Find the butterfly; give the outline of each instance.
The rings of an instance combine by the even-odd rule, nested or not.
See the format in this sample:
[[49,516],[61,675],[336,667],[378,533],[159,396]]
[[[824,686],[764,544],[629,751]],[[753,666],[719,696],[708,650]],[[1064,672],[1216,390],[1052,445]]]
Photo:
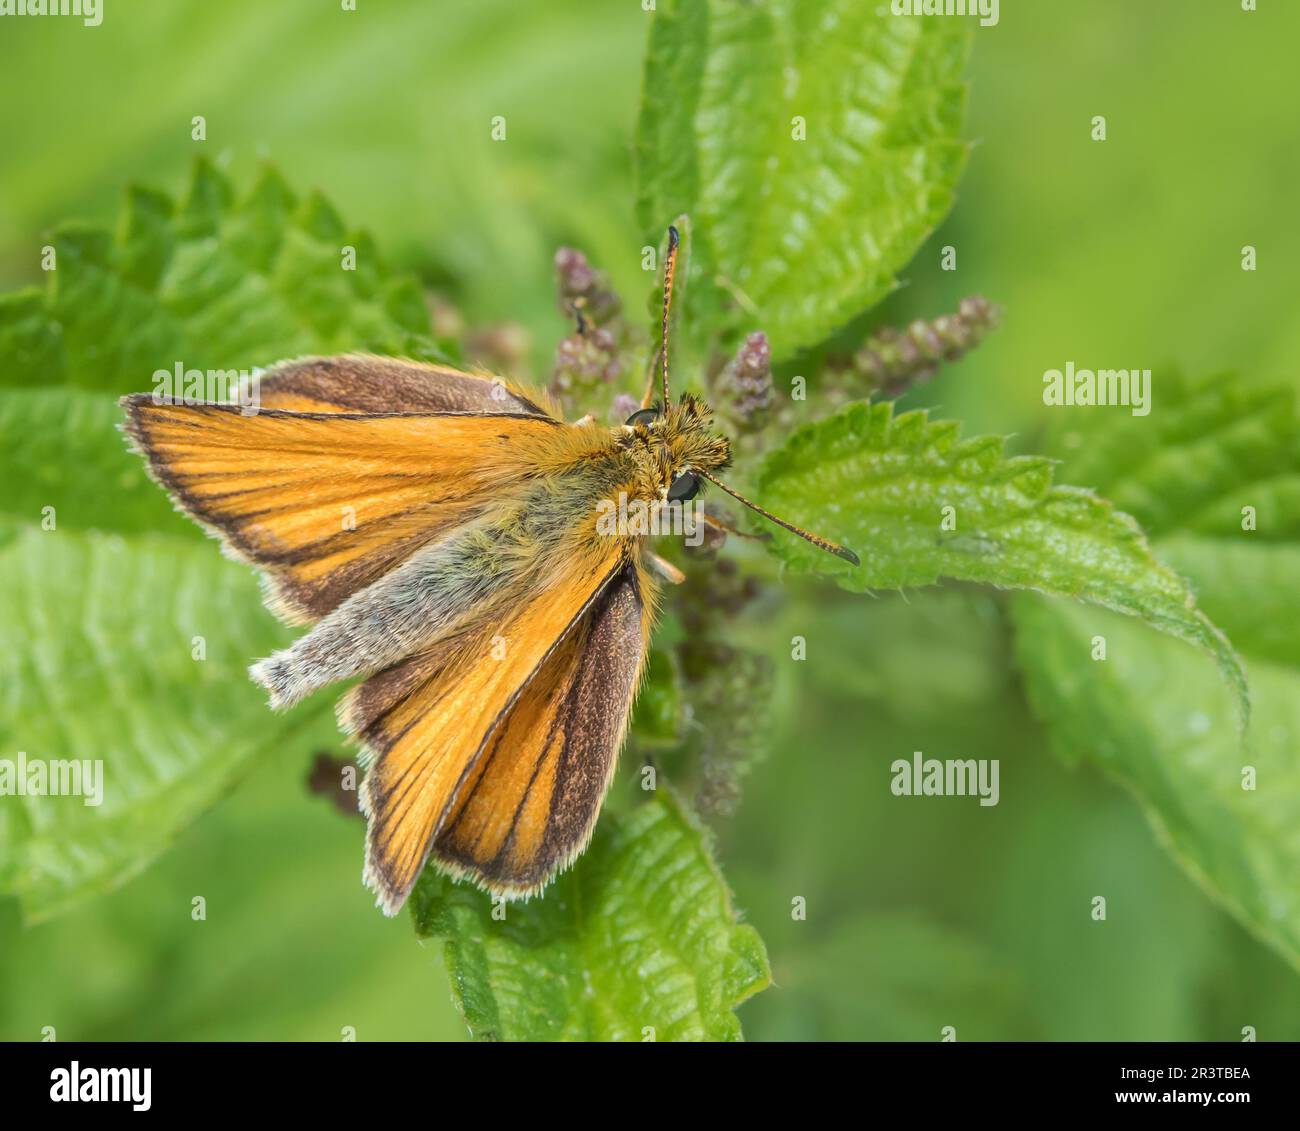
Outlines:
[[[567,424],[545,396],[498,378],[412,361],[358,354],[276,364],[261,376],[259,412],[224,403],[184,403],[151,393],[123,398],[129,440],[178,507],[221,540],[227,553],[262,570],[266,604],[285,621],[313,626],[302,637],[249,669],[276,709],[287,709],[328,684],[359,678],[338,704],[339,726],[358,743],[366,772],[358,798],[368,822],[363,879],[389,916],[401,907],[428,861],[505,899],[534,895],[585,850],[612,778],[648,653],[661,576],[680,582],[682,574],[649,550],[642,535],[601,529],[596,517],[620,497],[656,506],[689,503],[706,481],[815,545],[857,564],[853,552],[768,514],[716,478],[730,463],[730,443],[711,429],[711,410],[691,394],[670,398],[668,340],[678,233],[670,228],[665,260],[662,335],[640,409],[622,425],[605,427],[589,417]],[[656,370],[662,373],[662,401],[652,404]]]

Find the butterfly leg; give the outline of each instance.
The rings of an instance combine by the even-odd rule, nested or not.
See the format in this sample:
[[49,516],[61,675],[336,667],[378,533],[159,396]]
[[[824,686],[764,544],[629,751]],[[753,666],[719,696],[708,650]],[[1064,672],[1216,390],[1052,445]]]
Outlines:
[[650,565],[659,575],[672,584],[682,584],[686,579],[685,574],[669,561],[654,553],[649,553],[647,557]]

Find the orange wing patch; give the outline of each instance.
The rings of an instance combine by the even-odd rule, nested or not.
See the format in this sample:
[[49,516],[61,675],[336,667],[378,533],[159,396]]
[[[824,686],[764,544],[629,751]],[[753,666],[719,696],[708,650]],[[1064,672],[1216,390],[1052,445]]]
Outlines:
[[305,621],[321,617],[434,538],[471,519],[535,466],[537,448],[553,440],[560,425],[550,417],[523,415],[297,413],[273,409],[246,416],[234,405],[155,404],[148,394],[125,398],[128,432],[149,462],[153,474],[185,511],[219,535],[232,551],[269,571],[271,608],[287,619]]
[[435,836],[489,735],[544,668],[549,654],[570,652],[569,637],[620,569],[620,558],[608,556],[575,559],[565,579],[497,625],[479,626],[475,632],[379,673],[347,695],[339,715],[344,728],[357,735],[372,767],[361,789],[361,805],[369,820],[365,879],[388,914],[394,914],[410,891],[432,849]]
[[646,655],[650,615],[635,568],[629,565],[616,577],[530,681],[522,694],[489,734],[441,826],[432,852],[438,864],[453,874],[468,876],[497,894],[525,895],[534,893],[585,849],[614,771]]

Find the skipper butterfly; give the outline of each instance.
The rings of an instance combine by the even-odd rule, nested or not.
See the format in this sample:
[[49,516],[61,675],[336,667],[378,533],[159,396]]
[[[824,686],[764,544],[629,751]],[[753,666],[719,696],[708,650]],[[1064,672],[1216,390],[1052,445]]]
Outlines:
[[[640,409],[621,426],[565,422],[546,397],[489,376],[403,360],[357,355],[282,362],[262,376],[259,412],[249,415],[236,404],[186,404],[144,393],[123,398],[128,436],[178,507],[222,540],[227,553],[263,570],[268,607],[288,622],[313,626],[290,647],[252,665],[251,674],[281,710],[333,682],[361,677],[338,705],[339,725],[359,743],[366,772],[359,799],[368,821],[364,880],[389,916],[402,906],[426,862],[510,899],[536,893],[585,849],[612,777],[645,664],[661,575],[678,582],[681,573],[648,550],[643,536],[598,529],[597,513],[621,496],[653,506],[690,501],[706,480],[797,535],[857,565],[853,552],[771,516],[715,477],[730,463],[730,442],[711,430],[711,411],[690,393],[670,399],[667,335],[679,234],[670,227],[664,275],[662,339]],[[652,405],[656,368],[662,373],[662,402]]]

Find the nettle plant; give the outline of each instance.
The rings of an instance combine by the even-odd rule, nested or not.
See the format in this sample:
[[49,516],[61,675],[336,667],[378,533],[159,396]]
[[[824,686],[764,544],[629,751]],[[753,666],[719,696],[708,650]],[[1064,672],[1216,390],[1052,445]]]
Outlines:
[[[965,581],[1017,591],[1004,602],[1029,698],[1068,761],[1090,760],[1133,790],[1173,853],[1234,914],[1295,962],[1300,951],[1295,814],[1300,648],[1294,633],[1300,456],[1292,395],[1249,390],[1232,380],[1162,383],[1157,412],[1085,435],[1060,473],[1048,457],[1007,455],[1000,437],[962,438],[958,424],[895,409],[890,399],[979,342],[998,315],[983,299],[898,331],[878,326],[846,350],[825,347],[893,290],[896,275],[950,208],[969,147],[962,139],[967,21],[891,19],[885,7],[838,0],[788,0],[768,5],[661,4],[651,29],[637,138],[638,210],[650,271],[661,266],[658,238],[671,220],[683,229],[674,374],[713,404],[737,448],[735,484],[774,511],[853,547],[857,568],[774,528],[767,544],[667,550],[688,575],[671,600],[616,786],[588,852],[538,900],[506,906],[428,870],[410,901],[417,934],[443,941],[455,998],[474,1036],[504,1038],[737,1039],[736,1006],[770,981],[759,934],[739,920],[711,853],[707,820],[739,803],[740,779],[761,744],[770,664],[733,640],[732,627],[759,589],[779,593],[781,573],[813,574],[858,593]],[[36,921],[119,884],[153,859],[263,753],[339,749],[328,695],[276,717],[246,677],[247,661],[284,645],[289,633],[261,608],[255,582],[171,510],[120,441],[116,400],[178,357],[195,369],[246,370],[289,357],[359,350],[463,363],[484,358],[484,336],[434,332],[421,284],[387,268],[369,236],[348,228],[319,194],[300,198],[269,168],[241,195],[209,164],[199,162],[183,200],[132,188],[115,233],[79,224],[55,232],[49,285],[0,297],[4,542],[0,549],[4,747],[112,760],[105,805],[42,807],[31,798],[0,813],[0,886]],[[635,318],[578,251],[556,255],[560,308],[583,325],[559,343],[549,381],[569,414],[622,420],[643,386],[659,292]],[[1110,643],[1107,663],[1085,662],[1101,636]]]

